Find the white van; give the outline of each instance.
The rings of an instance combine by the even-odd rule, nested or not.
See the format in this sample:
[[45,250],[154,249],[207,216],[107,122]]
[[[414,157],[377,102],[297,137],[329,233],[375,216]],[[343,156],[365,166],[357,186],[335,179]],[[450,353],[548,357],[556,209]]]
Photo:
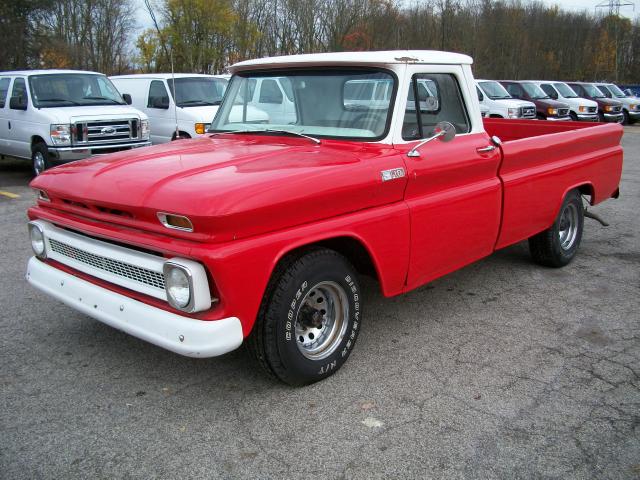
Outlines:
[[573,121],[588,121],[599,122],[598,111],[598,104],[594,101],[580,97],[570,86],[563,82],[553,81],[540,81],[535,82],[550,98],[566,103],[570,108],[570,116]]
[[147,116],[129,105],[105,75],[94,72],[66,70],[33,70],[24,71],[0,72],[0,155],[31,159],[35,176],[53,165],[94,155],[150,145]]
[[526,119],[536,119],[536,107],[534,103],[524,100],[514,99],[499,82],[491,80],[476,80],[478,99],[481,106],[487,107],[489,111],[487,116],[497,118],[504,118],[513,119],[517,118]]

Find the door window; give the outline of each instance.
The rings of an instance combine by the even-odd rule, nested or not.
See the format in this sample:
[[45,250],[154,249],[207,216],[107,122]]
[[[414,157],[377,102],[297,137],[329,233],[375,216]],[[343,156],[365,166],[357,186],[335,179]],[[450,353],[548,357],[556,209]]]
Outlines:
[[402,130],[402,137],[406,140],[413,140],[433,136],[433,129],[438,122],[445,121],[452,123],[458,134],[470,132],[470,123],[457,79],[451,74],[421,74],[413,76],[409,90],[404,122]]
[[24,98],[25,102],[27,97],[25,80],[22,78],[16,78],[14,82],[12,90],[11,97],[20,97]]
[[8,77],[3,77],[5,78],[0,78],[0,108],[4,108],[6,100],[6,98],[9,88],[10,82],[10,78]]
[[158,80],[153,80],[150,85],[147,108],[168,108],[169,104],[169,97],[165,86],[163,82]]
[[558,96],[556,90],[549,84],[543,84],[542,83],[541,88],[549,97],[558,99],[557,98]]
[[259,99],[259,103],[276,104],[282,104],[283,100],[283,96],[281,91],[275,79],[264,79],[261,86],[260,94]]

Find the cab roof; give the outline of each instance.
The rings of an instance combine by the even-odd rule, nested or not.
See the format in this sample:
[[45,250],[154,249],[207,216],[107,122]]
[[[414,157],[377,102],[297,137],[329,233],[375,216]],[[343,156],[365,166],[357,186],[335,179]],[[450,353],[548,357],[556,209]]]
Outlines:
[[467,55],[449,52],[425,50],[396,50],[394,51],[341,52],[296,55],[272,57],[243,61],[235,64],[228,69],[233,73],[244,70],[310,66],[351,66],[355,65],[378,66],[393,64],[472,64],[473,60]]

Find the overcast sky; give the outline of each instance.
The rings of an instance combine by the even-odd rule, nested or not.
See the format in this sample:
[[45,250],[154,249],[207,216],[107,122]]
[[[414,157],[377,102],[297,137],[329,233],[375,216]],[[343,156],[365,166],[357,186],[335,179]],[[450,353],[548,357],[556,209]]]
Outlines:
[[[561,8],[572,11],[579,11],[586,10],[593,13],[597,4],[603,3],[608,4],[608,0],[541,0],[548,5],[559,5]],[[145,28],[149,28],[153,25],[151,19],[144,5],[144,0],[133,0],[138,6],[137,17],[140,27]],[[616,0],[625,3],[633,3],[635,7],[628,6],[620,8],[620,14],[630,18],[634,18],[640,15],[640,0]],[[606,13],[606,8],[602,9],[597,9]]]

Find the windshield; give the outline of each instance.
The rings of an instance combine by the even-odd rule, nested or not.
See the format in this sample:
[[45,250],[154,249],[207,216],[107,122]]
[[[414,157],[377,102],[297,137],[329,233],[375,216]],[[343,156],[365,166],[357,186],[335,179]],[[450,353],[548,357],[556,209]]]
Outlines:
[[[227,80],[219,78],[203,77],[185,77],[185,78],[175,78],[175,99],[177,107],[191,107],[217,105],[221,103],[227,84]],[[170,91],[173,97],[173,79],[168,79],[167,81]]]
[[489,81],[482,82],[478,82],[484,92],[489,98],[494,100],[499,99],[511,99],[511,96],[503,86],[497,82]]
[[563,98],[578,98],[578,95],[569,86],[564,83],[555,83],[553,84]]
[[233,76],[224,100],[212,124],[210,131],[217,132],[236,131],[262,133],[277,130],[322,137],[363,139],[370,140],[382,138],[386,133],[391,111],[392,93],[396,87],[396,80],[391,74],[378,70],[360,70],[324,69],[325,70],[280,71],[273,75],[249,72],[243,72]]
[[606,98],[606,95],[601,92],[598,88],[593,85],[589,84],[583,84],[582,86],[588,95],[593,98]]
[[614,84],[610,84],[606,86],[613,95],[618,98],[625,98],[626,96],[622,90]]
[[540,87],[534,84],[530,83],[524,83],[521,85],[530,98],[535,99],[545,99],[550,98]]
[[106,76],[95,74],[70,73],[56,74],[36,75],[29,77],[29,81],[33,103],[36,108],[45,108],[67,106],[125,105],[120,93]]

